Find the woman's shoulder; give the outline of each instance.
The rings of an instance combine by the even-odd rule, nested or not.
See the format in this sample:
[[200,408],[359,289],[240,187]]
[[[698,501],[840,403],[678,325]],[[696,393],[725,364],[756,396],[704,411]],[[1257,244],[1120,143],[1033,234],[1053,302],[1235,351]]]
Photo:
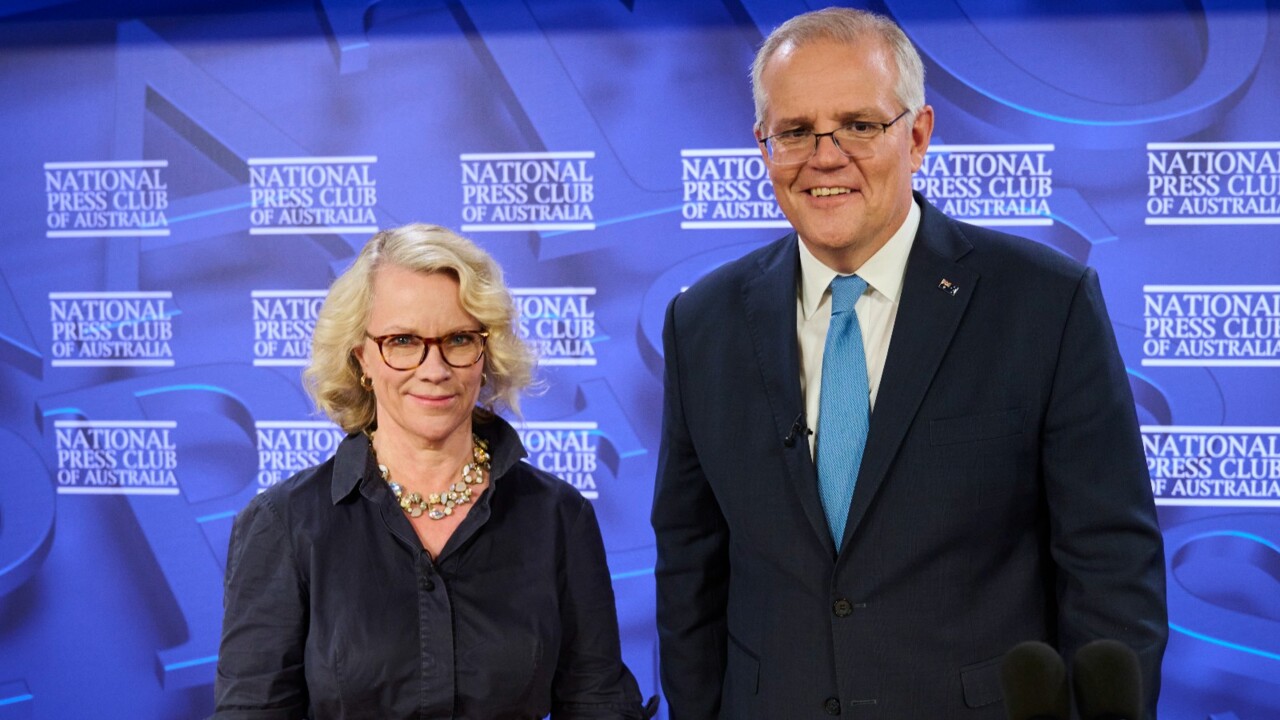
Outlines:
[[339,446],[335,454],[323,462],[301,470],[264,490],[251,500],[240,514],[245,515],[268,511],[287,522],[299,515],[315,517],[317,511],[333,504],[337,495],[348,493],[358,485],[365,459],[358,451],[363,447],[361,438],[349,435]]
[[537,500],[551,506],[578,511],[587,501],[580,491],[572,485],[550,472],[537,468],[526,460],[521,460],[511,467],[499,480],[505,487],[526,498]]
[[527,518],[539,517],[542,521],[555,520],[563,524],[571,524],[577,521],[584,508],[589,508],[589,502],[577,488],[560,477],[531,463],[526,450],[516,429],[504,419],[496,417],[485,423],[479,433],[489,441],[493,465],[494,501],[518,510],[519,516]]

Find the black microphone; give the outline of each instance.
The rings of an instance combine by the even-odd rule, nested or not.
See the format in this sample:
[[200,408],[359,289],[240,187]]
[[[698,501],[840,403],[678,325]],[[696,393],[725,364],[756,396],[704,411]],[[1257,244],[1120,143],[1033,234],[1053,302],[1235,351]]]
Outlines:
[[1007,717],[1011,720],[1071,720],[1070,701],[1065,664],[1056,650],[1043,642],[1028,641],[1019,644],[1006,653],[1001,668],[1001,680]]
[[1089,642],[1077,651],[1072,662],[1073,688],[1081,720],[1140,720],[1143,716],[1141,671],[1137,655],[1129,646],[1116,640],[1104,639]]
[[793,422],[789,432],[784,438],[783,443],[785,447],[790,448],[794,446],[798,437],[812,434],[812,431],[808,429],[805,420],[803,411]]

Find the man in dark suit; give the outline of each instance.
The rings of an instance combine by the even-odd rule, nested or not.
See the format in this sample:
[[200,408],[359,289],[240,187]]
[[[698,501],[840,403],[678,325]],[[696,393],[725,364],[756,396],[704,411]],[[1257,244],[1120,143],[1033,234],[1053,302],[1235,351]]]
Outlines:
[[658,541],[657,585],[663,683],[673,720],[788,720],[839,715],[857,718],[1004,718],[998,669],[1004,653],[1022,640],[1044,640],[1068,656],[1091,639],[1118,638],[1138,652],[1152,717],[1167,634],[1163,552],[1130,391],[1095,273],[1043,245],[950,220],[912,190],[911,179],[928,148],[934,117],[925,100],[920,57],[894,23],[853,10],[826,10],[793,18],[766,39],[753,67],[757,131],[779,204],[797,232],[714,271],[672,301],[666,316],[664,425],[652,520]]

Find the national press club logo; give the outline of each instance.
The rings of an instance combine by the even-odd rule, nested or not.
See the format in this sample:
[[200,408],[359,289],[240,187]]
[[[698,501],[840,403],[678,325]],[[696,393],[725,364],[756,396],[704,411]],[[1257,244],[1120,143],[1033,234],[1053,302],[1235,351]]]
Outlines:
[[1280,285],[1146,285],[1143,289],[1143,366],[1222,367],[1280,367]]
[[574,487],[586,498],[592,500],[599,499],[598,475],[599,469],[598,442],[600,435],[597,422],[587,421],[527,421],[512,423],[529,455],[527,459],[531,464],[554,475]]
[[378,231],[374,211],[377,204],[377,181],[373,174],[377,156],[348,156],[318,157],[271,157],[251,158],[247,161],[250,179],[250,235],[329,234],[347,233],[370,234]]
[[179,313],[172,306],[172,293],[167,291],[123,291],[119,292],[49,292],[52,367],[174,367],[174,356],[170,342],[174,339],[173,316]]
[[310,357],[312,337],[319,311],[327,294],[327,290],[253,290],[251,294],[253,338],[253,365],[258,366],[306,366]]
[[53,423],[57,464],[57,493],[63,494],[176,495],[180,493],[176,475],[178,464],[178,452],[173,436],[177,423],[171,421],[113,420],[57,420]]
[[346,434],[336,425],[328,421],[260,421],[255,422],[258,462],[257,489],[261,492],[304,469],[321,463],[333,456]]
[[977,225],[992,227],[1052,226],[1053,171],[1049,160],[1056,146],[1049,144],[948,145],[941,144],[929,147],[921,166],[913,178],[913,187],[948,216]]
[[459,155],[462,177],[462,232],[535,231],[565,231],[594,230],[596,226],[592,204],[596,197],[594,172],[591,166],[595,158],[594,151],[561,151],[555,152],[466,153]]
[[1146,225],[1255,225],[1280,224],[1280,142],[1219,142],[1185,143],[1172,142],[1147,144],[1148,195]]
[[1141,432],[1156,505],[1219,507],[1280,508],[1280,427],[1142,426]]
[[732,148],[728,149],[685,149],[681,151],[682,213],[681,229],[700,230],[769,228],[787,229],[791,226],[777,204],[767,168],[758,148]]
[[133,237],[166,236],[170,234],[166,212],[169,206],[166,160],[49,162],[43,165],[46,197],[46,238],[85,237]]
[[512,288],[510,292],[517,307],[519,322],[518,330],[520,337],[533,346],[540,366],[595,366],[597,362],[595,348],[598,332],[594,306],[596,287],[549,288]]

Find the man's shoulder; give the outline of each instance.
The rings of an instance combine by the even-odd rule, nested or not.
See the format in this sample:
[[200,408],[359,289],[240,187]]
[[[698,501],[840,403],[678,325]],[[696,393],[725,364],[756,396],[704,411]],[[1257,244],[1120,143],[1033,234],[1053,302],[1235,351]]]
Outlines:
[[[1060,281],[1074,286],[1086,270],[1086,265],[1060,249],[1029,238],[992,228],[972,224],[943,216],[941,220],[946,226],[934,223],[930,226],[935,233],[942,227],[965,248],[957,259],[959,263],[979,272],[985,278],[1003,277],[1010,280],[1034,283]],[[925,239],[930,250],[937,249],[932,240]]]
[[1084,270],[1083,264],[1059,250],[1026,237],[1009,233],[995,228],[977,225],[950,217],[918,193],[914,196],[922,211],[920,229],[913,252],[930,252],[948,261],[956,261],[979,270],[1000,270],[1009,268],[1019,271],[1044,272],[1078,277]]
[[793,232],[785,236],[746,253],[712,269],[688,287],[681,295],[688,300],[682,300],[682,304],[699,304],[720,302],[741,303],[741,288],[753,279],[772,271],[786,271],[782,266],[789,262],[793,271],[797,257],[795,247],[796,237]]
[[1081,262],[1071,257],[1062,250],[1026,237],[984,227],[968,225],[975,248],[979,252],[997,260],[1042,268],[1047,271],[1077,274],[1083,270],[1084,266]]

